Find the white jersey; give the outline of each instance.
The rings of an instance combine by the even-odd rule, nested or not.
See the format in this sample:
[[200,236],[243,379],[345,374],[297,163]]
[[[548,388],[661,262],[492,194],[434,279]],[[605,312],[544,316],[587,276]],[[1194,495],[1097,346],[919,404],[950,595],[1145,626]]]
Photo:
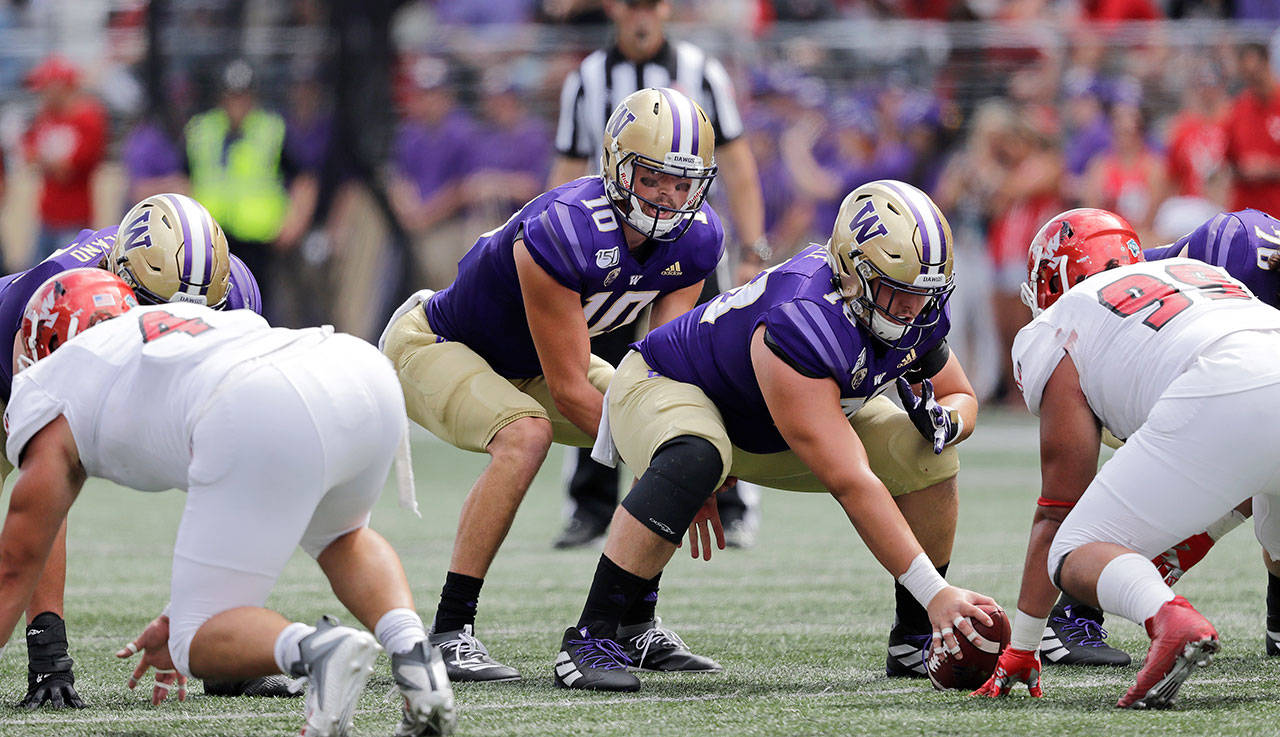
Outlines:
[[1264,304],[1222,269],[1191,259],[1180,258],[1126,266],[1096,274],[1080,282],[1017,334],[1012,352],[1016,378],[1029,410],[1038,416],[1045,384],[1067,352],[1079,373],[1081,388],[1093,412],[1116,437],[1126,439],[1144,423],[1153,405],[1160,396],[1206,396],[1229,393],[1280,381],[1280,362],[1224,360],[1210,372],[1196,372],[1174,385],[1210,345],[1235,332],[1254,330],[1280,330],[1280,311]]
[[165,305],[136,308],[74,337],[47,357],[15,376],[4,420],[8,433],[6,455],[18,467],[22,450],[38,431],[62,414],[67,419],[86,473],[145,492],[187,487],[193,427],[220,384],[232,370],[282,348],[308,339],[319,340],[329,329],[290,330],[271,327],[252,310],[217,311],[193,304],[171,303]]

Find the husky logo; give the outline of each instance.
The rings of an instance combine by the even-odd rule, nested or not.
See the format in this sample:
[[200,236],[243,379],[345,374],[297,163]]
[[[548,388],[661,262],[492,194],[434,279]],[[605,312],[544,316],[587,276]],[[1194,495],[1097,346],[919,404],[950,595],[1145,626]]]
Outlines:
[[150,238],[147,233],[149,217],[151,212],[150,208],[143,210],[122,232],[117,233],[117,239],[124,238],[123,252],[138,247],[150,248],[151,244]]
[[888,231],[876,212],[872,200],[868,199],[864,206],[854,217],[848,226],[858,246],[862,246],[865,242],[875,237],[887,235]]
[[619,106],[608,122],[606,127],[606,131],[610,137],[616,139],[628,124],[636,120],[635,115],[625,106]]
[[598,268],[605,269],[611,268],[619,265],[620,261],[620,247],[615,247],[611,249],[597,250],[595,256],[595,262]]

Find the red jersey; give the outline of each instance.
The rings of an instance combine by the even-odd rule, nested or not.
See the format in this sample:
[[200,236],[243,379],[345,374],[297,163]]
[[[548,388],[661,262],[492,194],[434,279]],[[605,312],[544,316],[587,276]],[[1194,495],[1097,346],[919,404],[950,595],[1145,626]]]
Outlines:
[[70,104],[65,111],[55,112],[42,108],[23,137],[24,152],[29,161],[44,161],[67,162],[71,172],[63,179],[48,173],[44,174],[40,206],[41,219],[44,224],[55,227],[85,226],[90,223],[92,212],[90,185],[92,175],[104,157],[107,128],[107,115],[99,103],[88,97],[81,97]]
[[[1253,155],[1280,159],[1280,86],[1276,86],[1267,100],[1262,100],[1251,90],[1247,90],[1237,97],[1226,117],[1226,159],[1236,167]],[[1280,213],[1280,180],[1258,181],[1246,181],[1237,176],[1233,184],[1230,210],[1253,208],[1269,213]]]
[[1209,175],[1225,162],[1226,133],[1220,120],[1215,117],[1208,117],[1189,111],[1184,111],[1177,116],[1171,125],[1169,137],[1169,145],[1166,155],[1166,165],[1170,178],[1176,185],[1178,196],[1204,196],[1204,183]]

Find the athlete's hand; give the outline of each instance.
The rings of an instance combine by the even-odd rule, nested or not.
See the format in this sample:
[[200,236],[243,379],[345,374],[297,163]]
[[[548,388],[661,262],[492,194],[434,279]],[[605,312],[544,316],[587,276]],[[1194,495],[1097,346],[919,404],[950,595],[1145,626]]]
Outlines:
[[1000,654],[995,672],[980,688],[974,691],[971,695],[996,698],[1008,695],[1016,683],[1026,683],[1031,696],[1037,698],[1041,697],[1040,675],[1042,668],[1038,650],[1030,651],[1008,647]]
[[32,711],[47,703],[54,709],[71,708],[85,708],[86,706],[74,687],[74,673],[70,670],[56,672],[33,674],[38,680],[31,685],[25,697],[19,706]]
[[726,481],[714,494],[710,496],[695,516],[689,527],[689,535],[691,558],[697,560],[701,548],[703,560],[709,561],[712,557],[711,538],[713,532],[718,549],[722,550],[726,549],[726,542],[716,500],[716,495],[736,484],[736,477],[728,477]]
[[987,596],[953,586],[949,586],[936,594],[930,602],[927,610],[933,629],[933,640],[932,647],[936,648],[945,646],[951,655],[960,660],[962,656],[957,637],[962,635],[972,642],[980,637],[968,618],[975,618],[990,627],[993,622],[991,618],[979,605],[999,606],[994,600]]
[[176,684],[178,691],[178,701],[185,701],[187,694],[187,678],[176,670],[171,658],[168,647],[169,633],[169,617],[162,614],[148,624],[138,637],[116,652],[117,658],[129,658],[141,651],[143,656],[127,682],[128,688],[132,690],[137,686],[140,680],[151,667],[156,668],[151,701],[156,706],[166,699],[172,686]]
[[955,440],[962,429],[958,411],[936,401],[931,381],[925,378],[921,383],[921,394],[917,397],[912,390],[909,382],[903,376],[897,379],[897,390],[902,403],[909,417],[926,441],[932,442],[934,454],[940,454],[945,446]]

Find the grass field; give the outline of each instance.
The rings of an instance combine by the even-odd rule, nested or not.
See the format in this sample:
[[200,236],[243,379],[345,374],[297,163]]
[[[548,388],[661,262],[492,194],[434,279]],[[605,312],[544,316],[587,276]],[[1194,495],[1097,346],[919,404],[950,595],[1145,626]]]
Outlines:
[[[461,735],[733,735],[966,734],[1123,735],[1188,734],[1253,735],[1280,733],[1280,700],[1274,696],[1278,662],[1261,655],[1265,577],[1248,527],[1234,532],[1178,586],[1219,628],[1225,648],[1211,668],[1192,676],[1172,713],[1130,713],[1111,708],[1138,670],[1048,669],[1044,699],[1034,702],[1024,695],[998,703],[934,690],[925,682],[884,678],[885,639],[892,615],[892,581],[867,552],[834,502],[827,496],[770,492],[763,499],[765,519],[758,546],[750,550],[717,552],[711,563],[693,562],[680,550],[664,578],[659,612],[694,648],[724,663],[724,674],[679,676],[643,674],[643,691],[615,697],[554,689],[549,670],[563,629],[577,618],[599,551],[557,552],[548,545],[560,523],[559,448],[533,486],[480,599],[479,633],[494,654],[524,672],[522,683],[457,686]],[[226,736],[295,735],[301,724],[299,701],[205,698],[197,682],[190,701],[152,708],[144,695],[124,688],[130,668],[112,656],[167,600],[170,548],[183,498],[178,492],[147,496],[94,481],[72,511],[67,613],[80,691],[92,707],[79,712],[28,712],[9,708],[25,691],[25,649],[19,630],[0,668],[0,735]],[[1038,480],[1034,419],[988,412],[975,436],[962,446],[961,520],[950,580],[993,595],[1012,611]],[[422,435],[414,445],[422,521],[402,514],[388,492],[374,514],[373,525],[390,539],[404,559],[421,612],[429,622],[443,577],[459,507],[483,460]],[[311,561],[299,553],[285,572],[269,604],[294,619],[312,621],[325,612],[346,616]],[[392,686],[385,657],[358,708],[355,731],[362,735],[390,735],[398,708],[384,697]],[[1112,641],[1141,658],[1147,640],[1137,625],[1111,620]]]

